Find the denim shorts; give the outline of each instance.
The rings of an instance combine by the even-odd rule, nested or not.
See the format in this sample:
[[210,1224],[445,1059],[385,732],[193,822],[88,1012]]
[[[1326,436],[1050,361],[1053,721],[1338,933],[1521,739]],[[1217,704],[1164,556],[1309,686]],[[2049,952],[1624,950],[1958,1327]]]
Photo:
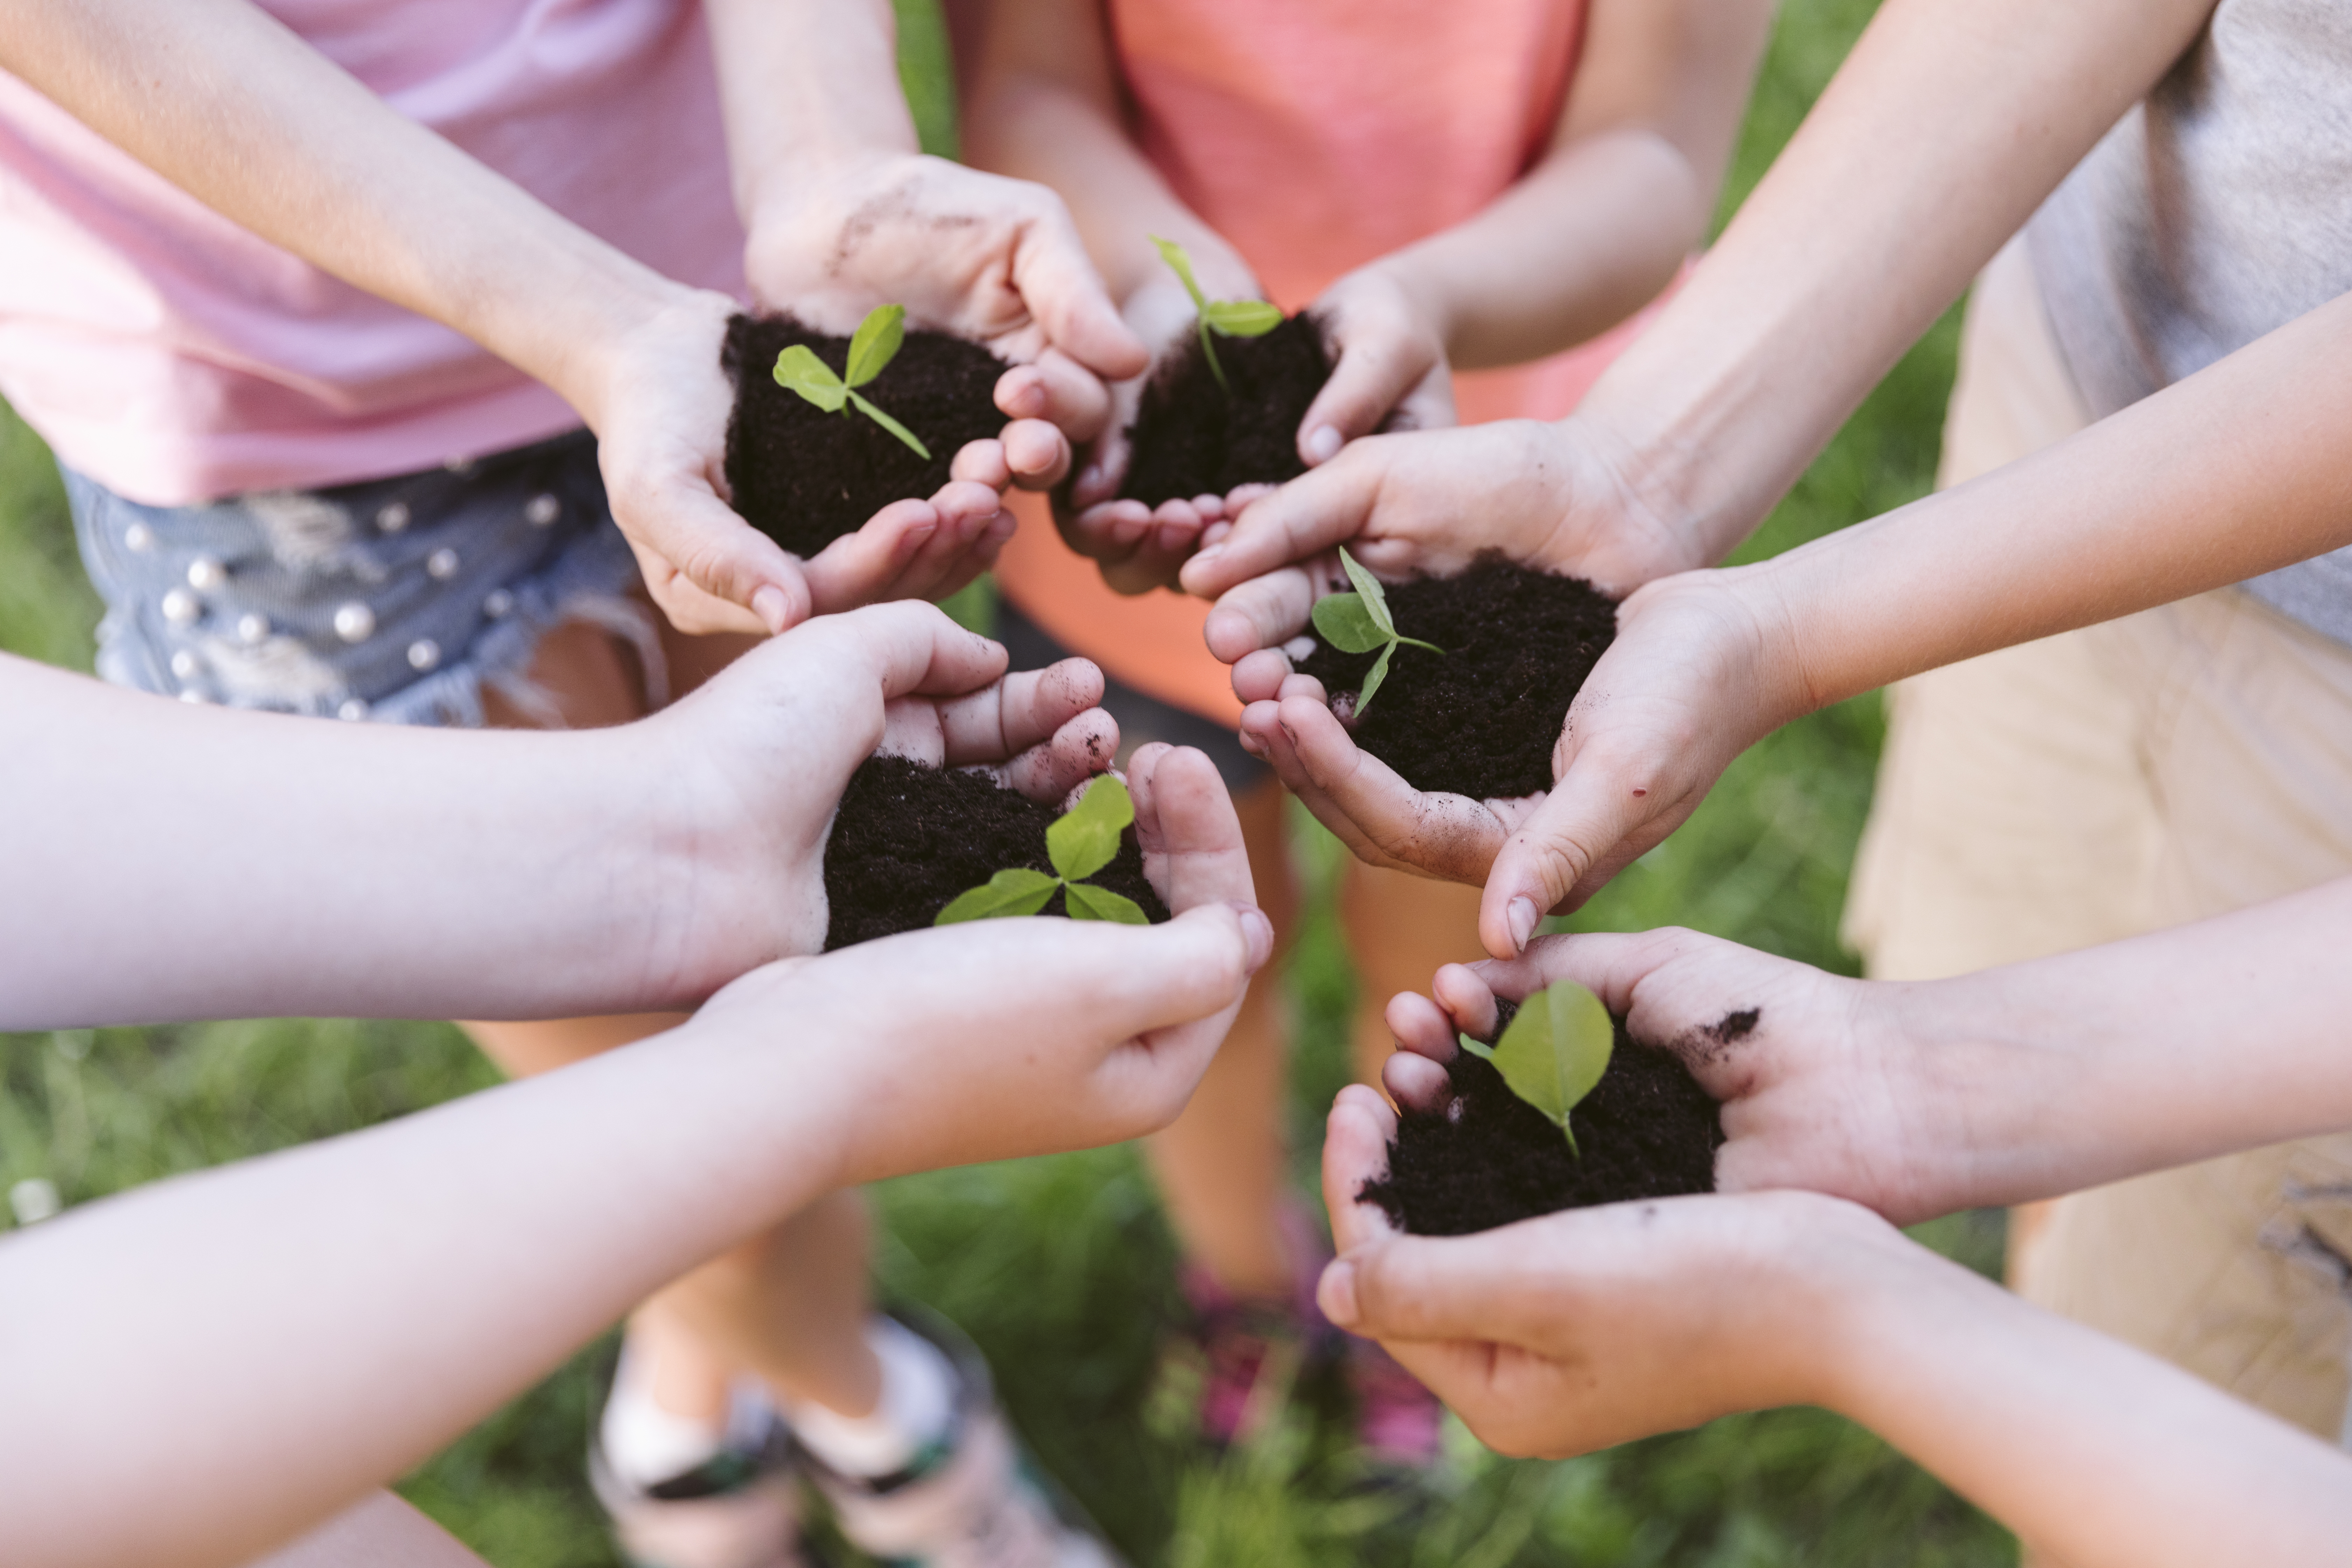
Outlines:
[[69,470],[65,475],[82,559],[108,609],[99,632],[98,673],[111,682],[188,700],[309,715],[416,724],[480,725],[486,686],[537,721],[556,721],[552,705],[525,677],[540,637],[562,621],[590,621],[635,645],[656,704],[664,673],[655,620],[639,594],[640,571],[610,513],[590,433],[579,430],[521,448],[421,472],[311,491],[257,491],[197,506],[155,508],[129,500]]

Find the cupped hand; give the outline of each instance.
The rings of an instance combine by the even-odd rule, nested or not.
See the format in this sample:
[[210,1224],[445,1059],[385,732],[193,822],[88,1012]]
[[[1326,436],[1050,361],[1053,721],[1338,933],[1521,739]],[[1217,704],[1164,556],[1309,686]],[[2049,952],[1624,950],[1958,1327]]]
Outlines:
[[1082,658],[1009,677],[1003,647],[959,627],[935,606],[905,601],[816,619],[752,650],[693,695],[643,722],[602,733],[609,744],[627,747],[660,871],[646,904],[648,929],[639,956],[653,976],[647,994],[691,1002],[761,963],[821,948],[827,924],[822,859],[834,812],[853,771],[878,748],[934,764],[986,767],[1033,798],[1055,803],[1109,761],[1118,742],[1116,723],[1098,708],[1102,676]]
[[761,307],[789,311],[814,327],[846,335],[876,305],[902,303],[912,323],[979,342],[1013,365],[997,385],[997,405],[1012,422],[999,439],[971,444],[961,456],[1003,469],[1004,482],[1039,490],[1058,484],[1069,469],[1071,443],[1091,440],[1101,429],[1110,404],[1104,382],[1139,374],[1147,355],[1110,300],[1059,196],[1041,184],[993,175],[924,154],[878,153],[803,173],[753,213],[746,256],[747,278]]
[[1454,426],[1455,411],[1444,332],[1433,314],[1392,264],[1381,260],[1356,269],[1330,284],[1308,309],[1336,356],[1331,375],[1302,417],[1297,442],[1301,460],[1315,468],[1337,457],[1347,443],[1378,431],[1402,432],[1431,430]]
[[2053,1035],[2004,1026],[1950,985],[1919,986],[1855,981],[1683,929],[1666,928],[1636,934],[1588,934],[1537,939],[1518,959],[1441,968],[1428,994],[1399,994],[1386,1016],[1400,1048],[1383,1068],[1383,1084],[1403,1106],[1436,1110],[1447,1091],[1458,1030],[1486,1038],[1496,1024],[1497,997],[1517,1001],[1560,978],[1592,989],[1643,1047],[1672,1050],[1720,1105],[1726,1142],[1716,1156],[1717,1188],[1726,1194],[1794,1187],[1854,1201],[1903,1226],[1961,1209],[2051,1195],[2073,1184],[2065,1131],[2082,1085],[2077,1054],[2047,1043]]
[[1216,769],[1201,752],[1158,745],[1139,749],[1127,773],[1148,875],[1175,918],[1144,928],[1053,917],[989,920],[892,937],[761,970],[713,998],[702,1017],[770,1036],[785,1021],[795,1033],[859,1041],[857,1051],[824,1059],[825,1091],[844,1096],[837,1171],[843,1184],[957,1164],[1094,1146],[1146,1134],[1175,1119],[1223,1041],[1252,976],[1272,953],[1273,929],[1256,907],[1238,821]]
[[1013,428],[1001,441],[973,442],[954,459],[951,481],[930,499],[896,502],[806,562],[790,554],[732,510],[725,473],[725,439],[734,397],[719,359],[733,302],[719,294],[681,292],[671,303],[613,343],[599,357],[601,391],[583,412],[598,437],[598,459],[615,521],[630,543],[653,599],[673,623],[688,633],[781,632],[809,618],[889,599],[945,596],[986,570],[1014,526],[1001,496],[1013,479],[1006,453],[1029,450]]
[[[1685,819],[1739,751],[1810,706],[1775,602],[1733,585],[1733,572],[1687,574],[1641,588],[1620,606],[1617,635],[1572,702],[1553,756],[1554,788],[1531,797],[1484,800],[1415,789],[1387,765],[1357,747],[1318,680],[1291,671],[1314,599],[1348,586],[1335,561],[1321,561],[1255,583],[1221,604],[1207,630],[1213,650],[1234,664],[1234,689],[1244,702],[1241,743],[1268,762],[1309,810],[1366,861],[1484,887],[1479,932],[1490,953],[1508,957],[1523,948],[1544,912],[1575,908]],[[1245,638],[1218,618],[1237,608],[1248,617]]]
[[1350,1085],[1336,1100],[1328,1126],[1322,1175],[1339,1257],[1324,1271],[1318,1300],[1335,1324],[1379,1341],[1490,1446],[1507,1455],[1565,1458],[1733,1413],[1797,1403],[1825,1403],[1836,1382],[1840,1335],[1867,1285],[1906,1265],[1913,1246],[1866,1210],[1831,1197],[1791,1192],[1664,1199],[1562,1212],[1465,1237],[1423,1237],[1399,1234],[1381,1209],[1357,1197],[1365,1183],[1384,1173],[1396,1115],[1372,1089]]

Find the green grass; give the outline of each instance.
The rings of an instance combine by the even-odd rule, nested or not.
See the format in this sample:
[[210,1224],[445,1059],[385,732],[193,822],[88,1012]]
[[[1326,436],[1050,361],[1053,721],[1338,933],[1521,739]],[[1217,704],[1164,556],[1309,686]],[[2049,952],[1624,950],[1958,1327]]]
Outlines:
[[[963,1325],[992,1356],[1008,1403],[1042,1453],[1138,1562],[1180,1568],[1370,1563],[1471,1568],[1511,1565],[1993,1564],[2014,1558],[2002,1531],[1864,1431],[1818,1411],[1768,1412],[1558,1465],[1499,1461],[1461,1435],[1438,1493],[1414,1515],[1342,1495],[1325,1445],[1301,1422],[1214,1466],[1156,1438],[1141,1415],[1157,1329],[1172,1302],[1173,1247],[1133,1152],[1115,1150],[906,1179],[878,1189],[883,1288],[931,1304]],[[74,1203],[164,1175],[367,1125],[483,1087],[494,1075],[450,1026],[328,1021],[0,1037],[0,1185],[46,1175]],[[1847,967],[1834,928],[1881,734],[1876,700],[1864,699],[1788,727],[1737,763],[1692,821],[1574,920],[1584,930],[1685,923],[1832,967]],[[503,1568],[578,1568],[613,1563],[579,1468],[612,1347],[608,1338],[424,1467],[403,1489]],[[1749,544],[1748,554],[1772,552],[1913,498],[1927,486],[1956,335],[1948,319],[1902,363]],[[86,669],[98,607],[75,565],[59,490],[37,442],[0,409],[0,648]],[[1328,909],[1333,843],[1301,829],[1308,915],[1286,973],[1301,1020],[1293,1101],[1304,1187],[1321,1110],[1346,1073],[1345,1026],[1354,984]],[[1782,9],[1725,206],[1750,187],[1840,60],[1871,9],[1863,0],[1792,0]],[[910,0],[905,64],[929,144],[949,150],[944,37],[925,0]],[[1932,1228],[1927,1239],[1983,1267],[1999,1256],[1998,1220],[1963,1215]]]

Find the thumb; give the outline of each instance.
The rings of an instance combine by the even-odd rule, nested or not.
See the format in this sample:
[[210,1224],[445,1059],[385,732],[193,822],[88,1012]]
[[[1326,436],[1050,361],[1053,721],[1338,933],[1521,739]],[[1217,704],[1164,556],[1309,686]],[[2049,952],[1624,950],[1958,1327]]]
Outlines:
[[1331,375],[1301,420],[1297,438],[1300,458],[1312,468],[1337,458],[1345,443],[1374,432],[1435,365],[1425,346],[1399,336],[1367,331],[1344,336]]
[[1588,874],[1658,810],[1659,784],[1645,769],[1638,773],[1590,749],[1580,749],[1570,758],[1570,766],[1524,824],[1505,843],[1489,870],[1481,903],[1479,931],[1482,942],[1493,956],[1508,960],[1520,954],[1542,917],[1568,901]]
[[1522,1299],[1529,1294],[1528,1237],[1519,1232],[1535,1221],[1465,1237],[1440,1237],[1391,1236],[1344,1255],[1327,1269],[1321,1300],[1328,1316],[1349,1331],[1378,1340],[1404,1342],[1495,1341],[1523,1342],[1530,1328]]
[[641,562],[649,552],[662,566],[708,598],[749,610],[772,634],[807,618],[813,608],[810,590],[794,559],[705,488],[681,486],[648,501],[631,504],[615,495],[613,507],[616,522],[638,547]]
[[1013,257],[1013,284],[1044,331],[1048,343],[1108,382],[1139,376],[1150,362],[1147,347],[1124,321],[1086,251],[1066,212],[1056,198],[1050,210],[1029,220]]
[[1360,534],[1375,510],[1387,465],[1381,443],[1361,443],[1341,451],[1338,458],[1245,506],[1224,538],[1196,553],[1184,566],[1180,578],[1186,592],[1213,600],[1242,583],[1316,555]]

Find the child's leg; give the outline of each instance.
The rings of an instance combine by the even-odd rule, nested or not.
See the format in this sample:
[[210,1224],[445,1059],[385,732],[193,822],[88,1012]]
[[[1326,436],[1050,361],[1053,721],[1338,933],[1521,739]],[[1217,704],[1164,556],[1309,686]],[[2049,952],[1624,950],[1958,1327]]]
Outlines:
[[1381,1069],[1394,1047],[1384,1016],[1388,1000],[1401,990],[1425,990],[1434,971],[1446,963],[1471,962],[1486,956],[1475,929],[1481,889],[1353,862],[1349,865],[1339,907],[1360,982],[1351,1035],[1358,1080],[1379,1089]]
[[[1288,1022],[1275,963],[1255,979],[1227,1038],[1181,1116],[1147,1143],[1147,1154],[1184,1254],[1234,1296],[1289,1304],[1302,1259],[1292,1259],[1280,1220],[1287,1178],[1286,1086]],[[1275,927],[1277,956],[1286,945],[1295,923],[1296,901],[1286,846],[1286,793],[1272,776],[1235,798],[1259,900]]]

